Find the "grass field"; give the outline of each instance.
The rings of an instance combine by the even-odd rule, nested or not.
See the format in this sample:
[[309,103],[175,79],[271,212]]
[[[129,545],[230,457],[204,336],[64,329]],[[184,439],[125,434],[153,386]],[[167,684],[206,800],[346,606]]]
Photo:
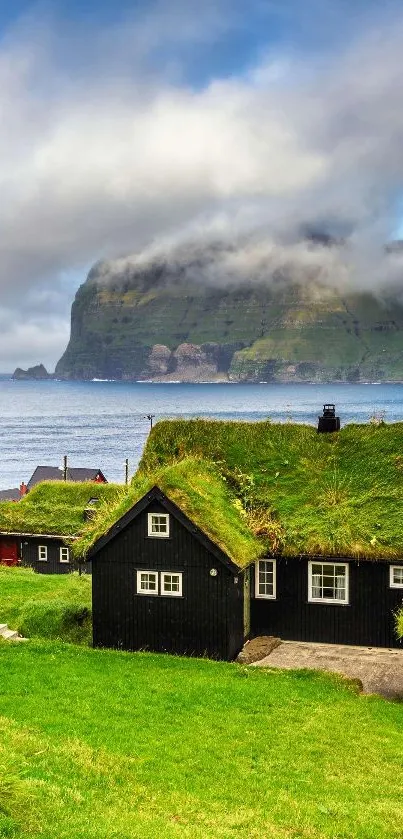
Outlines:
[[169,839],[220,839],[236,837],[259,839],[318,839],[325,836],[334,839],[401,839],[403,819],[402,785],[403,781],[403,706],[355,693],[353,687],[337,678],[309,672],[264,672],[235,665],[154,655],[99,651],[55,642],[31,641],[21,645],[0,644],[0,836],[15,839]]
[[0,565],[0,623],[7,623],[11,629],[18,629],[23,636],[51,638],[84,643],[89,643],[91,639],[91,578],[85,575],[80,577],[77,573],[67,575],[37,574],[30,568],[7,568]]

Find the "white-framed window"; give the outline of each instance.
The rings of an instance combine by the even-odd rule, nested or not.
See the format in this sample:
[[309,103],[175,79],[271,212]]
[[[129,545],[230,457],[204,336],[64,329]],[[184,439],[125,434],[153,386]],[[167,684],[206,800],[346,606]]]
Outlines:
[[340,605],[349,603],[349,571],[348,564],[344,563],[318,562],[310,561],[308,567],[308,602],[329,603]]
[[38,560],[41,561],[47,561],[48,558],[47,553],[47,546],[39,545],[38,548]]
[[182,573],[170,572],[161,572],[161,595],[166,596],[171,596],[182,597]]
[[137,594],[145,594],[158,595],[158,572],[154,571],[149,571],[137,570]]
[[152,513],[148,513],[148,536],[157,537],[169,537],[169,514]]
[[60,563],[68,563],[70,558],[69,555],[69,548],[67,547],[60,547],[59,553]]
[[262,559],[257,562],[255,566],[255,598],[276,599],[276,560],[272,559]]
[[390,566],[390,588],[403,588],[403,565],[401,566]]

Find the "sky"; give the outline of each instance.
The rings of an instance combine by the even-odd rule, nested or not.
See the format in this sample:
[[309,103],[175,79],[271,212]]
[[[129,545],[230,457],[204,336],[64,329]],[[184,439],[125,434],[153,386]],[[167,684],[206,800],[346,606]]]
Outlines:
[[338,283],[347,259],[352,261],[349,283],[376,291],[389,281],[400,287],[400,265],[383,265],[381,254],[386,240],[401,235],[403,212],[403,4],[398,0],[237,0],[96,0],[64,0],[38,3],[0,0],[0,371],[43,362],[51,372],[69,340],[70,310],[75,293],[94,263],[103,259],[113,269],[126,261],[143,264],[157,255],[204,247],[220,238],[230,254],[210,271],[210,281],[224,282],[229,270],[247,277],[256,269],[262,277],[285,262],[299,268],[318,259],[302,247],[297,235],[303,227],[327,229],[349,241],[340,258],[327,254],[317,267],[324,280]]

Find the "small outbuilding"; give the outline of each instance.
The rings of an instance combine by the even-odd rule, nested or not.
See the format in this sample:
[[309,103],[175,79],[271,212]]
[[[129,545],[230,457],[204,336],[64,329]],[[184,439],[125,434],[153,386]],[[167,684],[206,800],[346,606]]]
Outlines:
[[[7,565],[20,565],[29,566],[39,573],[66,574],[77,568],[79,557],[73,557],[71,544],[83,528],[86,520],[86,510],[90,501],[94,502],[94,485],[87,483],[81,484],[61,481],[38,484],[16,504],[12,501],[0,503],[0,563]],[[125,490],[115,485],[105,484],[96,488],[98,499],[113,499]],[[85,565],[85,570],[90,570],[90,565]]]

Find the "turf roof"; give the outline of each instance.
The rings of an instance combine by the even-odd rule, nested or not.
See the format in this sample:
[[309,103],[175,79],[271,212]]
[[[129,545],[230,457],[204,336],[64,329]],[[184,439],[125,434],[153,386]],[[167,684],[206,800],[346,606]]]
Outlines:
[[52,481],[40,483],[18,502],[6,502],[0,503],[0,532],[58,535],[73,537],[83,528],[84,520],[84,511],[90,499],[95,497],[99,498],[99,507],[104,508],[105,504],[115,501],[126,493],[125,487],[112,484],[96,484],[89,482],[80,483],[74,482]]
[[168,466],[149,472],[139,471],[133,479],[129,492],[118,505],[110,505],[106,515],[104,510],[99,511],[93,521],[88,523],[81,537],[74,545],[74,553],[85,555],[99,537],[103,535],[156,484],[168,498],[177,504],[184,513],[240,568],[247,566],[265,552],[267,544],[264,538],[254,535],[249,527],[245,511],[219,470],[212,462],[191,457]]
[[158,422],[150,434],[138,472],[155,472],[165,464],[191,456],[215,461],[233,491],[250,513],[250,521],[258,533],[259,515],[264,508],[270,513],[273,523],[272,550],[288,556],[304,554],[379,559],[403,558],[403,423],[372,425],[347,425],[337,434],[318,434],[314,427],[294,424],[223,422],[211,420],[174,420]]

